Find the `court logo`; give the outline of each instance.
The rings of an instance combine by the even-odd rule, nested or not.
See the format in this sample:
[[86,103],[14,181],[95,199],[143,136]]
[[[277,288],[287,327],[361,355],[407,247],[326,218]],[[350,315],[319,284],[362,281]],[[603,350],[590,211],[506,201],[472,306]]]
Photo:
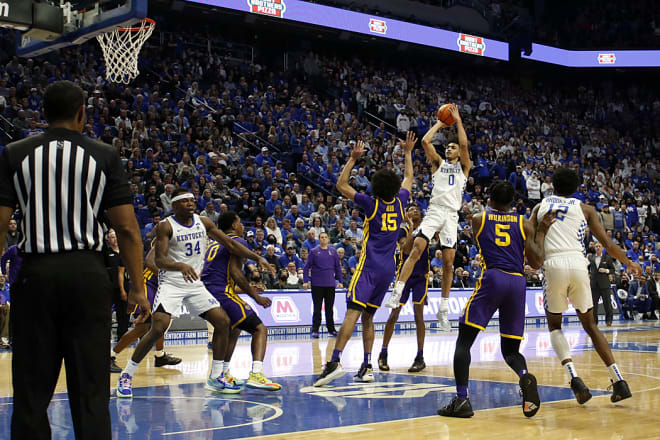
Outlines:
[[616,55],[613,53],[599,53],[598,56],[598,63],[601,64],[615,64],[616,60]]
[[275,322],[280,323],[297,323],[300,319],[299,311],[293,299],[289,296],[282,296],[273,298],[271,309],[271,314]]
[[369,26],[370,32],[380,34],[386,34],[387,30],[387,25],[385,21],[383,20],[378,19],[374,18],[370,18],[369,22]]
[[454,393],[454,386],[434,383],[410,383],[388,382],[379,382],[377,383],[358,383],[345,386],[326,386],[321,388],[310,386],[300,389],[300,392],[321,397],[365,398],[393,399],[408,398],[420,398],[424,397],[431,392]]
[[286,10],[286,5],[284,0],[247,0],[247,2],[250,12],[279,18],[282,18]]
[[486,47],[484,39],[481,37],[460,33],[457,40],[457,44],[460,52],[483,56],[485,52]]

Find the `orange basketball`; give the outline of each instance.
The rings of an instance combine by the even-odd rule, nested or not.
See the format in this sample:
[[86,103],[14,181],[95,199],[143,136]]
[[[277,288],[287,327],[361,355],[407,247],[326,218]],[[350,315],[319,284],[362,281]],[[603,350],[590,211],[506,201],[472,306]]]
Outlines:
[[448,126],[455,125],[456,121],[451,114],[449,109],[451,105],[452,104],[443,104],[438,110],[437,116],[439,120]]

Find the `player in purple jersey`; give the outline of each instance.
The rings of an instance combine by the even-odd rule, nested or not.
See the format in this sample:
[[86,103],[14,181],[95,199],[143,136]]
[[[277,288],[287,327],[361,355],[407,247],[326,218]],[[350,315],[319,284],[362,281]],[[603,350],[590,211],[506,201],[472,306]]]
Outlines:
[[331,360],[326,365],[320,377],[315,381],[314,386],[322,386],[343,375],[344,371],[340,363],[341,353],[352,334],[358,319],[362,318],[364,353],[364,360],[354,380],[360,382],[370,382],[374,380],[370,357],[374,339],[373,315],[380,306],[395,272],[395,252],[400,226],[405,217],[404,210],[408,200],[413,180],[413,169],[411,153],[417,140],[412,132],[408,132],[406,141],[399,140],[405,154],[405,167],[403,184],[395,172],[386,168],[378,170],[371,178],[372,196],[356,192],[348,183],[350,173],[356,163],[364,153],[364,142],[358,141],[341,173],[337,183],[337,189],[361,208],[365,215],[361,257],[351,282],[347,290],[347,312],[338,334]]
[[[430,266],[428,247],[426,247],[420,258],[415,265],[411,276],[406,283],[403,293],[395,308],[391,311],[385,327],[381,352],[378,360],[379,370],[384,371],[389,371],[389,367],[387,362],[388,346],[394,331],[395,325],[398,320],[401,308],[405,304],[412,293],[413,306],[416,329],[418,351],[412,366],[407,371],[412,372],[420,372],[426,367],[423,356],[424,338],[425,338],[424,307],[427,303],[428,281]],[[399,263],[397,273],[397,278],[401,268],[412,248],[414,239],[414,232],[419,226],[422,219],[420,209],[415,205],[410,205],[406,213],[406,225],[399,230]]]
[[[151,315],[144,321],[140,321],[141,312],[140,307],[136,305],[133,314],[136,319],[134,322],[134,327],[123,335],[111,351],[110,369],[111,373],[119,373],[123,370],[116,363],[116,358],[122,351],[147,333],[150,327],[151,321]],[[153,305],[154,298],[158,289],[158,270],[155,264],[155,252],[153,246],[155,239],[151,243],[152,247],[145,258],[143,277],[140,281],[144,283],[144,290],[150,305]],[[155,344],[155,359],[154,366],[159,367],[170,365],[178,365],[183,359],[170,355],[164,351],[164,344],[165,334]]]
[[[219,302],[228,315],[230,320],[231,332],[224,358],[223,371],[225,378],[238,385],[243,385],[243,381],[236,380],[230,373],[230,361],[241,331],[244,330],[252,335],[252,355],[253,359],[252,368],[246,385],[251,388],[275,391],[282,389],[280,385],[269,380],[263,373],[263,360],[265,355],[267,339],[267,329],[252,308],[238,296],[238,288],[250,296],[256,303],[265,308],[271,307],[271,299],[259,295],[255,287],[251,286],[242,271],[243,263],[240,257],[233,255],[223,246],[218,243],[213,243],[207,250],[201,279],[207,289]],[[242,239],[243,227],[240,217],[234,211],[227,211],[218,218],[219,227],[227,236],[241,244],[247,246],[246,242]]]
[[[473,412],[468,395],[468,383],[470,359],[470,350],[480,330],[484,330],[494,313],[499,309],[499,322],[501,337],[501,350],[505,361],[518,376],[523,399],[522,408],[525,416],[532,417],[540,407],[536,378],[528,372],[525,357],[518,351],[523,338],[526,296],[526,282],[523,272],[525,255],[531,266],[537,269],[541,267],[543,260],[543,249],[535,241],[535,229],[522,215],[509,211],[516,192],[509,181],[498,181],[490,186],[489,208],[485,212],[472,216],[472,225],[482,262],[482,273],[471,296],[463,309],[459,321],[459,329],[454,358],[454,373],[456,382],[457,394],[449,404],[438,410],[438,415],[464,418],[473,416]],[[554,214],[547,214],[538,226],[538,233],[544,233],[553,222]]]

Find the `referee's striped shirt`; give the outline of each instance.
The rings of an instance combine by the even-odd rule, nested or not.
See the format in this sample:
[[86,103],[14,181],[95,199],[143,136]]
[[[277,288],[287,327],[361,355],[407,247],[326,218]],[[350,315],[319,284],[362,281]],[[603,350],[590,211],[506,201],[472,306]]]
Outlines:
[[23,253],[54,253],[76,250],[102,251],[104,237],[101,219],[104,210],[119,205],[132,203],[128,182],[117,150],[108,145],[83,136],[77,132],[62,128],[53,128],[44,133],[9,144],[0,155],[0,205],[13,208],[18,205],[22,213],[21,225],[24,235],[18,246]]

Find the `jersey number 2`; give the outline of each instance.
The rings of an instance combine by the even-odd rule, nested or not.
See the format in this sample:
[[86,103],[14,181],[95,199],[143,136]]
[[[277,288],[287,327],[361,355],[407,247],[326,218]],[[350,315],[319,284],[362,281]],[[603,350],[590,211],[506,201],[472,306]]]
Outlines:
[[555,210],[555,204],[550,204],[549,209],[550,213],[556,210],[556,219],[560,221],[563,221],[567,212],[570,206],[566,205],[557,205]]
[[383,213],[382,216],[382,222],[381,231],[393,231],[397,230],[397,223],[396,219],[397,213]]
[[192,256],[195,252],[198,256],[200,253],[200,244],[198,241],[193,249],[192,243],[187,243],[185,244],[186,250],[185,256]]
[[510,225],[500,224],[495,224],[495,233],[496,237],[495,242],[498,246],[503,247],[509,246],[511,241],[510,238],[510,234],[506,231],[510,229]]

